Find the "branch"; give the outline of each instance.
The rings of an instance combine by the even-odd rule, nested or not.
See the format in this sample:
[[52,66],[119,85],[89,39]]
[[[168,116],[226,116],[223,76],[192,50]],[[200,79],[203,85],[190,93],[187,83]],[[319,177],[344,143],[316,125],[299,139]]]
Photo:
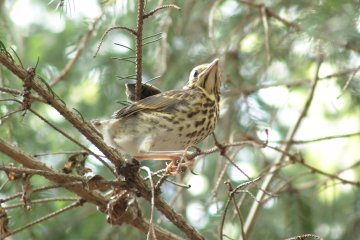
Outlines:
[[[204,238],[191,226],[187,222],[184,217],[174,211],[174,209],[162,199],[160,195],[156,195],[154,201],[155,206],[159,211],[165,215],[167,219],[171,221],[174,225],[184,232],[189,239],[196,240],[203,240]],[[133,174],[135,173],[127,169],[123,169],[122,175],[124,175],[126,180],[131,188],[132,183],[136,184],[136,187],[140,196],[147,200],[150,204],[152,200],[152,192],[147,186],[145,182],[138,174]],[[150,228],[147,228],[147,232],[148,230]]]
[[288,27],[293,28],[297,31],[301,30],[300,29],[299,25],[293,22],[291,22],[281,17],[263,4],[264,3],[255,3],[250,1],[244,0],[240,0],[241,3],[254,7],[255,7],[261,10],[263,7],[266,12],[267,15],[276,19],[281,22]]
[[[66,119],[88,139],[92,143],[97,146],[100,151],[115,165],[121,166],[123,164],[124,160],[120,154],[115,150],[108,147],[92,127],[88,123],[84,122],[82,118],[77,114],[68,109],[64,103],[55,97],[48,85],[40,83],[38,79],[34,79],[31,83],[31,88],[37,92],[46,102],[54,108]],[[23,68],[12,61],[12,59],[8,57],[6,53],[0,51],[0,63],[6,67],[23,81],[27,78],[27,71]]]
[[[151,192],[145,183],[137,174],[137,172],[126,172],[126,168],[124,168],[124,160],[120,154],[115,150],[107,146],[91,127],[76,114],[69,110],[63,102],[55,98],[52,92],[50,92],[46,85],[41,84],[36,78],[31,83],[31,87],[75,127],[91,142],[119,169],[124,169],[122,172],[124,176],[130,174],[132,186],[138,190],[144,198],[151,202]],[[204,239],[194,228],[187,224],[187,223],[183,217],[175,212],[168,204],[158,197],[155,201],[155,206],[171,221],[191,239]],[[39,170],[50,171],[52,170],[42,164],[37,162],[35,158],[28,156],[23,152],[17,149],[0,139],[0,151],[12,158],[15,159],[26,167]],[[0,62],[22,80],[26,78],[27,74],[26,70],[12,61],[4,52],[0,52]],[[82,198],[97,205],[106,206],[105,199],[97,195],[93,196],[88,192],[78,186],[67,186],[66,188],[77,194]],[[67,184],[67,181],[50,176],[48,178],[59,184]],[[32,160],[30,165],[28,160]],[[136,181],[132,180],[136,176]]]
[[102,35],[102,36],[99,44],[95,53],[93,57],[96,57],[105,38],[110,31],[114,30],[119,29],[127,31],[135,36],[137,36],[137,32],[133,29],[123,26],[115,26],[110,28]]
[[344,184],[348,184],[356,186],[360,186],[360,181],[353,181],[342,178],[337,175],[338,174],[345,171],[339,171],[339,173],[335,174],[328,173],[324,171],[314,167],[304,162],[300,162],[300,164],[307,168],[311,170],[311,172],[314,172],[327,177],[331,179],[335,179],[340,181],[340,183]]
[[[31,200],[31,204],[30,205],[36,204],[40,204],[48,202],[63,201],[76,201],[80,199],[75,197],[71,197],[63,198],[55,197],[53,198],[45,198],[41,199]],[[10,205],[10,204],[3,207],[1,208],[8,209],[22,207],[24,207],[26,204],[23,202],[19,203],[13,204]]]
[[[329,140],[342,138],[346,138],[358,136],[360,135],[360,132],[356,132],[356,133],[347,134],[335,135],[318,138],[309,140],[291,140],[291,144],[305,144],[312,143],[316,142]],[[280,143],[288,143],[288,141],[273,141],[271,142]]]
[[269,66],[271,61],[270,44],[270,36],[268,19],[267,8],[263,5],[262,5],[259,10],[260,10],[262,22],[263,24],[265,39],[265,46],[266,64],[267,68]]
[[[102,206],[106,206],[106,200],[100,195],[95,192],[91,192],[82,186],[78,186],[68,185],[66,184],[70,183],[75,177],[78,181],[78,177],[66,175],[68,177],[61,176],[64,175],[56,172],[37,160],[37,159],[27,154],[21,150],[13,146],[1,139],[0,140],[0,151],[17,162],[21,164],[27,168],[29,168],[33,171],[39,171],[43,176],[52,181],[58,184],[64,185],[66,189],[70,190],[70,191],[75,193],[82,198],[97,205]],[[16,168],[8,168],[1,166],[1,169],[15,171],[18,169]],[[26,172],[26,170],[22,168],[22,172]]]
[[103,13],[95,19],[83,36],[79,42],[78,47],[73,58],[69,61],[68,62],[64,68],[59,74],[58,76],[51,80],[50,85],[51,86],[53,86],[66,77],[71,70],[73,66],[79,58],[81,54],[85,48],[90,39],[91,35],[95,29],[96,26],[102,17]]
[[302,121],[306,115],[313,99],[315,91],[319,78],[319,73],[320,67],[323,61],[323,54],[320,52],[318,53],[316,70],[309,95],[304,105],[303,109],[294,126],[288,133],[287,140],[288,142],[285,146],[283,152],[275,162],[273,166],[269,170],[269,175],[266,176],[261,187],[265,191],[259,191],[253,204],[248,215],[247,219],[246,219],[244,228],[245,232],[245,239],[248,239],[254,226],[262,205],[262,203],[265,197],[265,192],[267,192],[277,172],[278,168],[277,166],[282,164],[285,160],[288,152],[289,152],[291,146],[291,142],[300,126]]
[[[30,156],[13,146],[0,139],[0,151],[22,165],[28,168],[20,168],[0,166],[0,169],[8,171],[12,171],[21,173],[36,174],[43,176],[52,181],[60,185],[81,197],[81,198],[98,206],[100,210],[106,209],[107,204],[107,200],[102,196],[96,192],[87,190],[86,185],[90,189],[98,184],[102,184],[116,186],[124,189],[129,187],[129,183],[125,183],[117,181],[108,181],[102,180],[98,181],[94,181],[78,176],[68,175],[56,172],[46,166]],[[153,226],[156,235],[159,240],[181,239],[179,237],[157,226]],[[143,219],[138,217],[137,219],[127,222],[137,228],[146,234],[149,228],[149,224]],[[161,201],[154,205],[160,204],[165,213],[169,209],[173,210],[165,202]],[[202,238],[193,238],[197,240]],[[142,186],[146,188],[146,184]],[[179,224],[182,224],[181,220]]]
[[[0,92],[8,93],[16,96],[20,96],[24,93],[22,91],[15,89],[5,87],[1,87],[0,85]],[[30,95],[29,97],[32,101],[33,100],[45,103],[47,102],[43,99],[37,96]]]
[[[294,22],[289,21],[281,17],[270,9],[271,8],[266,7],[263,3],[256,3],[246,0],[240,0],[241,3],[260,9],[264,8],[267,15],[267,16],[272,17],[276,19],[282,23],[289,28],[291,28],[295,30],[296,31],[301,31],[300,25]],[[345,44],[337,42],[336,44],[342,47],[343,48],[354,51],[360,53],[360,46],[354,44],[349,42]]]
[[137,33],[136,38],[136,75],[135,96],[135,101],[137,101],[141,99],[142,85],[142,46],[143,36],[142,38],[143,33],[143,29],[144,11],[144,0],[138,0],[137,24],[137,28],[136,33]]
[[163,5],[149,12],[144,14],[143,17],[143,19],[145,19],[153,15],[158,11],[162,9],[169,8],[173,8],[177,10],[181,10],[181,8],[176,5],[172,4],[168,4],[170,5]]
[[[307,84],[310,80],[303,79],[302,80],[298,80],[282,82],[279,83],[261,84],[254,86],[242,86],[238,88],[226,90],[227,91],[222,92],[222,94],[233,96],[237,96],[240,94],[249,95],[261,89],[276,87],[284,86],[285,87],[295,87]],[[327,75],[318,79],[319,81],[338,77],[350,74],[354,74],[356,72],[360,70],[360,66],[356,67],[347,69]]]
[[0,239],[3,239],[7,237],[8,236],[13,235],[17,233],[33,226],[34,225],[49,219],[58,215],[73,208],[80,206],[84,203],[84,200],[80,199],[79,200],[57,211],[53,212],[30,223],[24,226],[18,228],[14,230],[9,233],[0,236]]

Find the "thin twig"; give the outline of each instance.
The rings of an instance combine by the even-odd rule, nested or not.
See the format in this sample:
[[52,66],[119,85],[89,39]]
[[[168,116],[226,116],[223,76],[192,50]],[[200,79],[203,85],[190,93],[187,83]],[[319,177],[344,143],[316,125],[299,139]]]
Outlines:
[[95,58],[97,55],[100,49],[105,38],[110,31],[116,30],[118,29],[127,31],[132,34],[136,37],[137,36],[137,32],[133,29],[127,27],[121,26],[116,26],[112,27],[108,29],[107,30],[102,36],[100,40],[100,42],[95,53],[93,57]]
[[[267,84],[261,84],[254,86],[243,86],[240,88],[233,89],[222,92],[222,94],[227,95],[232,95],[230,96],[236,95],[236,96],[240,94],[249,95],[259,90],[267,88],[278,87],[282,86],[287,87],[295,87],[303,85],[308,84],[309,80],[305,79],[301,80],[298,80],[279,83]],[[318,80],[324,80],[334,78],[345,75],[350,74],[351,74],[360,70],[360,66],[357,67],[348,69],[347,69],[321,77],[320,76]]]
[[0,122],[4,122],[6,120],[10,118],[10,116],[11,116],[19,112],[21,112],[25,110],[23,109],[25,108],[21,107],[16,110],[10,112],[0,117]]
[[310,165],[304,162],[300,162],[300,164],[311,170],[311,172],[314,172],[319,174],[322,175],[329,177],[329,178],[338,180],[343,184],[350,184],[356,186],[360,186],[360,181],[355,181],[347,180],[338,176],[339,173],[333,174],[331,174],[317,168],[313,167]]
[[130,50],[135,53],[135,50],[130,47],[127,46],[119,43],[114,43],[115,45],[123,47]]
[[149,168],[145,166],[144,166],[140,168],[144,170],[147,172],[149,180],[150,180],[150,184],[151,194],[152,195],[151,200],[151,210],[149,224],[149,229],[147,235],[147,240],[150,240],[150,233],[155,240],[157,239],[154,230],[153,220],[154,214],[154,208],[155,190],[152,178],[152,176],[151,172]]
[[143,19],[145,19],[153,15],[158,11],[162,9],[169,8],[173,8],[177,10],[181,10],[181,8],[174,4],[169,4],[167,5],[163,5],[159,7],[158,7],[153,10],[149,12],[144,14],[143,17]]
[[66,77],[71,70],[74,65],[77,61],[88,43],[92,34],[103,15],[103,13],[101,13],[90,25],[88,29],[83,36],[79,42],[77,49],[72,59],[69,61],[67,63],[63,70],[53,79],[51,81],[49,85],[53,86]]
[[129,58],[122,58],[112,57],[112,59],[117,60],[129,62],[135,64],[136,64],[136,62],[128,59]]
[[[74,182],[66,184],[62,184],[62,185],[59,184],[46,186],[32,189],[32,193],[40,192],[45,191],[51,189],[57,188],[61,188],[67,186],[79,184],[81,184],[83,185],[84,183],[80,181],[76,182]],[[22,192],[18,192],[16,193],[11,195],[4,198],[0,199],[0,204],[11,200],[21,196],[22,194]]]
[[268,16],[272,17],[276,19],[288,27],[291,28],[296,29],[294,30],[299,31],[300,29],[299,25],[293,22],[291,22],[281,17],[277,14],[272,11],[271,9],[267,8],[264,4],[260,3],[256,3],[246,0],[240,0],[240,2],[248,5],[253,7],[260,8],[265,8],[266,11]]
[[225,220],[229,205],[230,205],[231,200],[230,196],[227,200],[227,201],[224,208],[224,212],[223,212],[220,224],[219,230],[220,240],[223,240],[223,235],[224,237],[223,231]]
[[[245,141],[242,141],[230,143],[221,144],[222,148],[225,149],[226,149],[230,147],[236,147],[248,145],[251,146],[262,148],[263,148],[267,146],[263,144],[265,143],[260,143],[255,141],[249,140]],[[186,159],[191,160],[201,155],[206,155],[223,150],[217,146],[215,146],[208,149],[199,151],[198,151],[188,155]]]
[[44,221],[54,217],[60,214],[73,208],[78,207],[84,204],[84,200],[80,199],[79,200],[59,210],[49,214],[34,221],[29,223],[24,226],[18,228],[5,235],[0,236],[0,239],[13,235],[19,232],[31,227],[36,224],[40,223]]
[[154,40],[152,40],[142,44],[142,46],[144,46],[158,41],[162,39],[162,37],[160,37]]
[[121,80],[130,79],[136,79],[135,76],[137,75],[133,74],[132,75],[124,76],[125,77],[121,76],[115,76]]
[[[355,137],[360,135],[360,132],[357,132],[348,134],[333,135],[319,138],[307,140],[291,140],[290,144],[305,144],[317,142],[329,140],[344,138]],[[271,141],[269,142],[276,143],[288,143],[288,141]]]
[[[8,184],[9,180],[8,178],[0,187],[0,191],[2,191],[4,187]],[[3,201],[3,199],[0,199],[0,205]]]
[[220,0],[216,0],[215,2],[214,0],[212,7],[211,5],[211,9],[209,13],[208,22],[208,34],[211,45],[214,50],[214,52],[217,52],[215,37],[214,24],[214,19],[215,13],[220,2]]
[[[76,201],[80,198],[74,197],[56,197],[52,198],[48,198],[33,200],[31,200],[31,205],[36,204],[40,204],[48,202],[66,201]],[[24,202],[20,202],[22,203],[10,204],[2,207],[5,209],[11,209],[25,206],[26,204]]]
[[[306,115],[311,104],[314,96],[315,91],[319,78],[319,70],[324,58],[323,54],[320,49],[317,58],[316,69],[312,85],[309,95],[304,105],[303,109],[298,118],[293,128],[288,132],[287,141],[291,142],[300,126],[301,123]],[[265,198],[265,194],[263,191],[259,191],[256,197],[257,201],[254,201],[247,218],[245,224],[244,228],[245,232],[245,239],[248,239],[254,226],[259,212],[261,208],[263,199]],[[267,191],[274,178],[277,171],[277,165],[283,163],[286,157],[286,154],[281,154],[279,158],[276,160],[274,165],[269,170],[270,174],[266,176],[260,189]],[[289,142],[284,148],[284,152],[287,153],[289,150],[291,145]]]
[[269,29],[268,18],[266,8],[263,4],[260,8],[261,17],[263,24],[265,39],[265,46],[266,60],[266,64],[267,68],[269,66],[271,61],[270,46],[270,34]]
[[159,33],[153,34],[149,36],[145,37],[143,37],[143,41],[144,40],[155,37],[156,36],[162,35],[164,33],[160,32]]
[[30,111],[47,124],[65,137],[83,149],[87,152],[92,155],[102,163],[115,177],[116,175],[116,174],[114,170],[111,166],[95,153],[89,149],[84,145],[79,142],[75,139],[69,135],[64,131],[57,127],[35,111],[31,109],[29,109]]
[[239,208],[237,205],[236,200],[234,194],[235,192],[230,181],[226,181],[225,183],[228,187],[228,193],[229,197],[233,202],[233,204],[235,208],[237,214],[240,222],[241,234],[242,238],[245,239],[244,231],[243,226],[244,228],[244,220]]
[[[22,93],[23,92],[19,90],[6,87],[4,87],[0,86],[0,92],[3,92],[18,96],[20,96]],[[45,100],[37,96],[30,95],[30,99],[33,100],[41,102],[46,102]]]
[[338,99],[343,95],[346,89],[347,89],[351,82],[354,78],[357,72],[358,71],[354,71],[354,72],[349,75],[351,76],[349,76],[347,81],[345,83],[344,87],[342,89],[340,95],[336,98]]

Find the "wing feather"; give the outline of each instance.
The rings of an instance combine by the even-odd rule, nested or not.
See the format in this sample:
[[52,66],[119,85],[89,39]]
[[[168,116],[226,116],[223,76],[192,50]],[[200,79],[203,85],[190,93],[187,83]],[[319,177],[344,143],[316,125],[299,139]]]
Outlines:
[[159,111],[174,106],[177,104],[181,104],[183,101],[180,95],[187,94],[186,91],[182,90],[170,90],[172,91],[168,91],[151,96],[140,100],[134,103],[129,106],[123,108],[114,113],[112,116],[116,118],[127,117],[141,111],[148,111],[146,110]]

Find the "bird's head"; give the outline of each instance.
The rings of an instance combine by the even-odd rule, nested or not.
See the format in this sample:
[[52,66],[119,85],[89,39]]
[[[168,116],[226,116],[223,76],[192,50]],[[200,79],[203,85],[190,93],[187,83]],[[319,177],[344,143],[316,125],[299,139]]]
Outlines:
[[219,64],[219,59],[217,58],[208,64],[203,64],[196,67],[192,70],[190,74],[188,83],[186,85],[183,89],[190,89],[194,88],[199,87],[205,90],[207,94],[215,96],[219,96],[220,89],[220,85]]

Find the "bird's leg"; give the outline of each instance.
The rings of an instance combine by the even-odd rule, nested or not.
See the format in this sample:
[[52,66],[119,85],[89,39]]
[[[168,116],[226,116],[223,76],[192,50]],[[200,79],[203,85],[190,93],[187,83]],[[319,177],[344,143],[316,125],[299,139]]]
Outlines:
[[188,149],[194,147],[196,150],[197,151],[201,150],[195,146],[188,146],[183,152],[182,157],[175,161],[173,161],[167,166],[166,173],[172,175],[176,175],[179,173],[183,172],[188,168],[192,171],[194,163],[194,157],[190,158],[193,153],[194,152],[188,151]]
[[188,155],[192,155],[192,152],[186,150],[174,151],[152,151],[140,153],[142,154],[133,157],[137,160],[171,160],[170,164],[168,165],[165,172],[171,175],[175,175],[179,172],[179,168],[178,164],[182,159],[186,159]]
[[191,152],[183,151],[185,150],[182,150],[178,151],[154,151],[142,152],[141,155],[132,156],[137,160],[169,160],[173,161],[174,160],[178,160],[182,158],[185,154],[191,154]]

